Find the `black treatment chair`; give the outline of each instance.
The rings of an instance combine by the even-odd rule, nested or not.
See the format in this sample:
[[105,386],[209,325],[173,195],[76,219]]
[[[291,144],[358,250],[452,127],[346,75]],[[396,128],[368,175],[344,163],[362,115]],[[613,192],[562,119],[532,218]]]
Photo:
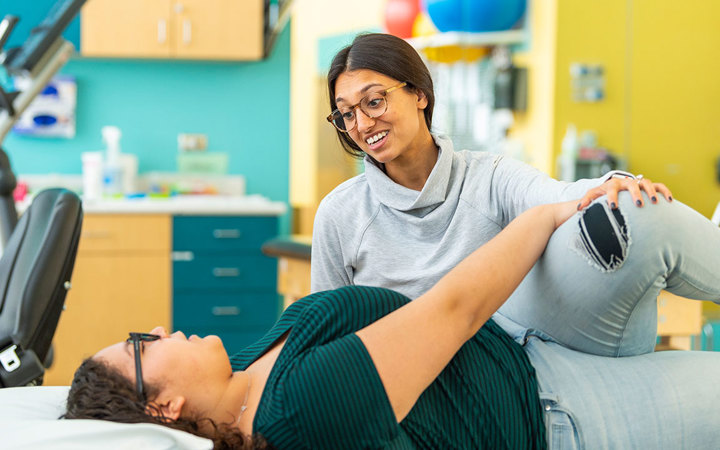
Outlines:
[[[52,361],[52,341],[70,284],[70,280],[78,245],[83,214],[80,199],[72,192],[62,189],[50,189],[39,193],[19,221],[13,196],[16,182],[7,154],[0,146],[0,283],[0,388],[42,383],[44,370]],[[4,48],[20,17],[7,14],[0,23],[0,63],[10,76],[26,79],[29,88],[7,91],[0,85],[0,144],[21,115],[73,53],[73,45],[62,38],[62,32],[79,12],[86,0],[55,0],[46,17],[34,28],[20,47]]]
[[45,368],[52,358],[51,344],[70,284],[71,276],[77,251],[83,215],[80,198],[66,189],[48,189],[38,194],[30,206],[20,218],[9,239],[0,259],[0,387],[9,387],[41,384]]

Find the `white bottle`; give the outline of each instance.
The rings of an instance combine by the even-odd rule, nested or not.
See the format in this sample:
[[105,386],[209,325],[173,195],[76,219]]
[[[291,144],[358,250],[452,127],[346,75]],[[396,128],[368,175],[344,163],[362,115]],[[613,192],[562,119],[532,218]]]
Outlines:
[[120,163],[122,170],[122,190],[123,194],[133,194],[137,192],[137,188],[136,183],[138,171],[138,159],[136,155],[129,153],[121,153],[120,158]]
[[123,194],[122,175],[122,169],[120,145],[120,141],[121,133],[118,127],[112,126],[104,126],[102,129],[103,140],[106,145],[106,153],[103,182],[104,192],[105,196],[112,197]]
[[577,130],[574,124],[569,124],[561,145],[561,153],[559,157],[559,177],[561,181],[573,182],[575,181],[578,146]]
[[83,194],[83,201],[89,200],[89,201],[101,199],[103,191],[103,156],[102,152],[83,152],[81,156],[82,166]]

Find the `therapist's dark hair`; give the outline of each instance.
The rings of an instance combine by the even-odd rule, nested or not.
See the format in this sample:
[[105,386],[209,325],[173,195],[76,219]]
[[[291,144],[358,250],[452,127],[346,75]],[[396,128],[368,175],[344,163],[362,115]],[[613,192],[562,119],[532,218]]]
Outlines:
[[[425,121],[429,130],[431,129],[432,117],[435,99],[432,79],[429,70],[415,49],[404,40],[393,35],[377,33],[370,33],[357,35],[352,43],[338,52],[332,61],[328,74],[328,87],[330,106],[330,110],[334,111],[337,107],[335,100],[335,87],[338,77],[344,72],[362,69],[372,70],[402,82],[407,82],[406,89],[412,90],[416,89],[422,91],[429,102],[424,110]],[[341,143],[346,152],[355,157],[363,157],[364,153],[348,134],[337,131]]]
[[[180,418],[176,420],[165,417],[160,410],[149,401],[147,405],[139,400],[133,383],[116,370],[104,362],[87,358],[75,372],[67,401],[66,412],[61,419],[97,419],[123,423],[150,423],[164,426],[213,440],[214,449],[265,449],[270,448],[260,436],[251,438],[229,424],[217,424],[210,418]],[[146,384],[148,399],[154,398],[159,391],[157,386]]]

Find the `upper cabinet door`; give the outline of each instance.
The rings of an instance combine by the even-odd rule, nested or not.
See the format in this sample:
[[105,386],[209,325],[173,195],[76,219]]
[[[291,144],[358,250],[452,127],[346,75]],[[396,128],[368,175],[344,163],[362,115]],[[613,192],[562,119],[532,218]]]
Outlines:
[[83,56],[138,58],[168,58],[222,60],[257,60],[262,58],[264,53],[264,0],[90,0],[82,12],[81,47]]
[[261,59],[263,55],[264,29],[264,0],[173,0],[173,7],[175,28],[175,56],[179,58],[202,59],[246,60]]
[[83,56],[114,57],[165,58],[172,56],[173,41],[171,17],[171,0],[91,0],[86,3],[82,11],[81,30],[81,48]]

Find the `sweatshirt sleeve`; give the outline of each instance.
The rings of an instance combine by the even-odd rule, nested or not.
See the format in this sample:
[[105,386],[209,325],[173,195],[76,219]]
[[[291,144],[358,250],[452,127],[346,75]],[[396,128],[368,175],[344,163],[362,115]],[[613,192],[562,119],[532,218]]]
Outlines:
[[320,204],[315,217],[313,230],[311,260],[311,293],[352,285],[352,267],[347,256],[343,250],[345,246],[341,237],[340,230],[334,219],[331,200],[327,196]]
[[621,172],[610,172],[603,177],[591,179],[582,179],[571,183],[555,180],[544,173],[522,162],[506,157],[499,157],[495,160],[490,195],[497,203],[503,227],[524,211],[532,207],[544,204],[579,199],[589,190],[600,185],[609,179],[615,174],[626,174]]

